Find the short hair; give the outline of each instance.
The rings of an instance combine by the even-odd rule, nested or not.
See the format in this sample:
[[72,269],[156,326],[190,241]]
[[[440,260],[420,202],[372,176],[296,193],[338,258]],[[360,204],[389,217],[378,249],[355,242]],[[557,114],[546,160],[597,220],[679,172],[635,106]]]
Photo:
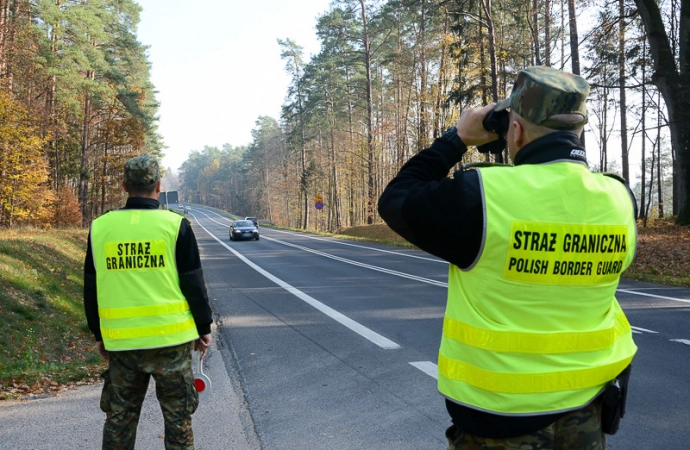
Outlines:
[[151,184],[142,186],[143,185],[134,185],[129,183],[125,183],[126,185],[128,194],[133,197],[150,196],[155,192],[157,181]]
[[[534,124],[521,116],[513,110],[510,110],[511,117],[510,118],[511,123],[514,120],[518,121],[524,130],[529,140],[532,141],[552,133],[562,131],[566,131],[580,136],[584,128],[582,127],[570,130],[557,129],[546,127],[548,126]],[[578,114],[561,114],[556,116],[552,116],[551,119],[564,123],[576,123],[582,120],[582,116]]]

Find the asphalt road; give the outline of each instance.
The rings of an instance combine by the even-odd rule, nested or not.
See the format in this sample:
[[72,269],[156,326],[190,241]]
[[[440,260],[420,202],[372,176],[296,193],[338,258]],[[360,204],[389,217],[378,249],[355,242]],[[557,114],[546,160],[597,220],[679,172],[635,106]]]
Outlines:
[[[443,432],[450,423],[443,401],[436,388],[436,361],[446,297],[447,263],[420,251],[347,241],[261,227],[261,241],[228,241],[229,220],[210,210],[193,207],[189,213],[200,247],[205,277],[216,318],[215,339],[205,367],[213,382],[213,395],[205,400],[193,418],[197,450],[254,449],[301,450],[335,448],[343,450],[382,449],[432,450],[446,448]],[[627,412],[618,434],[608,438],[608,449],[633,450],[682,450],[690,447],[690,289],[623,281],[617,296],[632,325],[639,350],[634,361]],[[98,449],[104,415],[98,410],[98,384],[54,398],[21,402],[0,402],[0,449]],[[162,421],[154,396],[148,396],[138,433],[137,450],[162,449]]]
[[[389,448],[420,449],[446,448],[442,432],[450,424],[443,401],[436,389],[435,366],[446,296],[447,264],[423,252],[333,239],[261,227],[261,241],[229,242],[228,233],[229,220],[211,211],[191,209],[203,257],[204,270],[224,344],[233,349],[236,365],[257,435],[265,448],[298,449],[336,448],[347,449]],[[608,438],[609,449],[690,449],[690,290],[623,280],[617,295],[634,329],[639,350],[634,362],[627,413],[618,434]]]

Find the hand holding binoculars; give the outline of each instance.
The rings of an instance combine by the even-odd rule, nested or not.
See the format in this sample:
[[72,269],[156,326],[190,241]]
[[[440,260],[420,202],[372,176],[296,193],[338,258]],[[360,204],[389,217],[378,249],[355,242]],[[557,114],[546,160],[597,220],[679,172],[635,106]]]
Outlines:
[[490,153],[498,155],[502,154],[506,147],[507,142],[505,139],[504,134],[508,131],[509,125],[509,114],[508,110],[496,111],[492,109],[483,120],[482,124],[485,130],[494,132],[498,135],[498,139],[488,143],[478,146],[477,149],[480,153]]

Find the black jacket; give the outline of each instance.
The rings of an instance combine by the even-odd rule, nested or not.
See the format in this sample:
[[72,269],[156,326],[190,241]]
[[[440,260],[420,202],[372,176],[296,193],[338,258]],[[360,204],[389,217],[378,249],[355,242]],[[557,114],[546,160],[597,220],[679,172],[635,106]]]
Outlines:
[[[430,147],[411,158],[388,185],[379,199],[378,210],[381,217],[394,231],[418,247],[461,268],[468,268],[477,258],[482,240],[484,214],[479,179],[476,170],[456,171],[452,177],[448,177],[449,171],[460,161],[467,148],[463,145],[461,149],[442,139],[437,139]],[[509,417],[492,414],[465,407],[446,399],[447,408],[455,426],[468,433],[485,437],[504,438],[518,436],[543,428],[564,415],[564,413],[524,417]],[[556,160],[586,162],[585,154],[578,137],[571,132],[555,132],[529,143],[518,152],[514,161],[515,165],[545,163]],[[429,234],[430,223],[435,231]]]
[[[202,270],[197,242],[189,221],[185,218],[181,222],[176,243],[175,256],[181,290],[189,304],[199,335],[205,335],[211,333],[212,316]],[[84,266],[84,306],[88,325],[97,342],[102,340],[97,300],[96,274],[91,245],[91,237],[89,233],[89,237]],[[128,198],[124,209],[158,209],[160,203],[154,199],[138,198]]]

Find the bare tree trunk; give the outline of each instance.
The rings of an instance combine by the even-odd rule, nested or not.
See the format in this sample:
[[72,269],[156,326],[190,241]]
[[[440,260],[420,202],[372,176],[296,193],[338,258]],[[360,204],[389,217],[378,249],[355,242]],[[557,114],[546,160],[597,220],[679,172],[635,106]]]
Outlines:
[[544,60],[546,66],[551,66],[551,0],[545,0],[544,13]]
[[[571,53],[572,73],[580,75],[580,70],[579,43],[579,37],[577,29],[577,18],[575,6],[575,0],[568,0],[569,18],[570,45]],[[580,137],[581,144],[585,149],[585,132],[584,129]]]
[[299,69],[296,58],[294,58],[296,74],[298,79],[297,84],[300,130],[300,155],[301,169],[300,190],[302,198],[302,205],[304,209],[302,227],[304,229],[308,229],[309,217],[310,213],[308,193],[307,167],[305,141],[304,124],[304,119],[301,88],[299,78]]
[[534,65],[541,65],[540,49],[539,36],[538,4],[538,0],[533,0],[532,5],[532,19],[533,23],[532,25],[534,49]]
[[108,141],[106,137],[104,147],[104,157],[102,167],[101,193],[101,197],[100,214],[103,214],[105,211],[105,205],[107,185],[106,181],[107,179],[107,173]]
[[690,224],[690,111],[687,106],[690,102],[690,36],[687,32],[687,25],[690,21],[690,1],[685,0],[681,3],[679,27],[681,31],[678,48],[678,59],[674,56],[657,0],[634,0],[647,33],[651,53],[654,61],[654,82],[664,99],[668,112],[673,154],[673,212],[678,223],[684,225]]
[[[350,153],[354,155],[355,153],[353,118],[353,105],[350,93],[350,85],[351,75],[348,67],[346,70],[346,77],[348,88],[348,100],[347,98],[348,106],[347,105],[348,113],[348,127],[349,145]],[[350,180],[349,184],[350,188],[349,204],[350,218],[350,225],[354,225],[356,220],[355,213],[355,183],[354,170],[350,170]]]
[[604,106],[602,109],[602,115],[599,133],[601,146],[600,153],[600,171],[605,173],[608,169],[608,154],[607,143],[608,139],[607,135],[608,121],[608,107],[606,106],[608,103],[608,88],[604,88],[604,92],[602,102]]
[[570,47],[571,53],[572,73],[579,75],[580,73],[579,43],[579,38],[577,28],[577,19],[575,7],[575,0],[568,0],[569,14]]
[[342,226],[341,198],[340,193],[339,178],[337,169],[338,165],[335,138],[335,131],[336,127],[334,99],[329,99],[328,93],[325,93],[326,102],[330,107],[331,111],[330,138],[330,160],[332,183],[332,190],[331,203],[333,207],[329,209],[334,212],[335,228],[339,230]]
[[655,149],[657,148],[655,143],[652,150],[652,159],[650,167],[650,176],[649,193],[648,195],[649,201],[647,204],[647,208],[645,211],[645,224],[646,226],[646,221],[649,215],[649,210],[651,203],[653,188],[654,173],[656,161],[655,159],[656,157]]
[[565,0],[561,0],[561,70],[565,69]]
[[484,13],[486,14],[487,30],[489,41],[489,50],[491,74],[491,84],[492,102],[498,102],[498,86],[497,69],[495,43],[495,34],[492,16],[492,11],[491,0],[482,0],[482,4],[484,8]]
[[9,35],[10,13],[10,0],[0,0],[0,78],[4,78],[7,65],[7,40]]
[[[491,72],[491,82],[492,102],[498,102],[498,87],[497,64],[495,42],[495,36],[494,25],[492,17],[492,11],[491,0],[482,0],[482,5],[486,16],[488,39],[489,37],[489,52]],[[503,162],[503,155],[500,154],[495,155],[497,162]]]
[[[48,143],[49,147],[54,153],[54,188],[59,197],[59,190],[62,183],[60,181],[59,164],[60,160],[57,145],[58,140],[57,133],[57,110],[56,92],[57,78],[54,73],[49,80],[49,91],[47,104],[48,108],[49,126],[52,131],[50,142]],[[58,23],[52,24],[51,35],[51,55],[55,58],[58,52],[58,36],[59,20]],[[56,6],[60,7],[60,0],[56,0]]]
[[421,149],[427,147],[428,123],[428,111],[429,107],[428,102],[426,47],[425,39],[426,25],[426,0],[421,0],[421,13],[418,38],[418,46],[420,50],[419,57],[420,74],[419,105],[419,118],[418,133],[417,148]]
[[0,74],[0,77],[6,78],[6,87],[11,96],[13,89],[13,58],[16,36],[17,25],[19,14],[19,0],[13,0],[11,4],[10,14],[8,18],[12,17],[8,22],[7,34],[4,45],[5,60],[4,69]]
[[[480,75],[481,97],[481,104],[485,105],[489,103],[488,96],[488,86],[486,74],[486,52],[484,34],[484,23],[483,19],[484,13],[484,2],[482,1],[478,9],[479,23],[479,40],[480,62]],[[489,162],[491,161],[491,157],[490,153],[486,153],[484,156],[485,161]]]
[[640,192],[641,202],[639,215],[643,216],[644,225],[646,226],[646,211],[645,207],[646,195],[645,191],[646,181],[646,142],[647,138],[646,131],[646,97],[647,93],[646,82],[646,41],[643,45],[642,84],[642,102],[641,109],[642,131],[641,160],[641,185]]
[[368,29],[368,21],[364,4],[364,0],[360,0],[362,25],[366,79],[367,117],[367,137],[368,149],[367,165],[368,173],[367,186],[368,190],[367,195],[366,220],[367,224],[373,224],[375,211],[375,145],[373,133],[373,108],[372,87],[371,64],[371,53]]
[[[441,53],[439,65],[439,76],[437,89],[437,93],[435,101],[435,121],[433,135],[434,139],[439,137],[444,131],[443,126],[444,126],[442,110],[442,99],[445,95],[446,83],[446,59],[447,47],[445,38],[442,40]],[[444,15],[444,25],[443,36],[446,36],[448,32],[448,16],[446,12]]]
[[[83,225],[87,224],[90,217],[88,205],[88,188],[89,184],[88,175],[88,155],[87,155],[89,144],[89,129],[91,109],[91,104],[88,91],[84,91],[84,114],[82,131],[81,150],[81,161],[80,180],[79,199],[81,206]],[[88,70],[86,74],[87,78],[91,79],[94,76],[93,71]]]
[[488,84],[486,78],[486,52],[484,40],[483,14],[483,0],[482,4],[479,8],[479,32],[480,70],[480,83],[481,89],[482,105],[485,105],[489,103],[487,93],[488,91],[487,86]]
[[[405,141],[404,130],[404,124],[408,118],[404,113],[402,69],[402,64],[400,64],[400,60],[396,57],[396,68],[394,77],[395,89],[395,128],[396,136],[395,143],[396,147],[395,168],[399,170],[406,158],[403,142]],[[402,55],[402,32],[401,27],[402,21],[398,20],[397,25],[398,29],[396,42],[398,55]]]
[[619,58],[618,62],[619,68],[619,76],[620,116],[621,140],[622,176],[629,185],[628,135],[627,132],[627,115],[626,92],[625,84],[626,82],[625,34],[626,26],[624,18],[625,18],[624,0],[619,0]]
[[657,143],[656,145],[658,154],[657,163],[657,178],[658,210],[658,216],[661,220],[664,216],[664,209],[663,192],[661,168],[661,161],[662,157],[661,148],[661,139],[660,139],[662,123],[661,116],[661,97],[658,91],[657,107],[658,105],[657,118]]

